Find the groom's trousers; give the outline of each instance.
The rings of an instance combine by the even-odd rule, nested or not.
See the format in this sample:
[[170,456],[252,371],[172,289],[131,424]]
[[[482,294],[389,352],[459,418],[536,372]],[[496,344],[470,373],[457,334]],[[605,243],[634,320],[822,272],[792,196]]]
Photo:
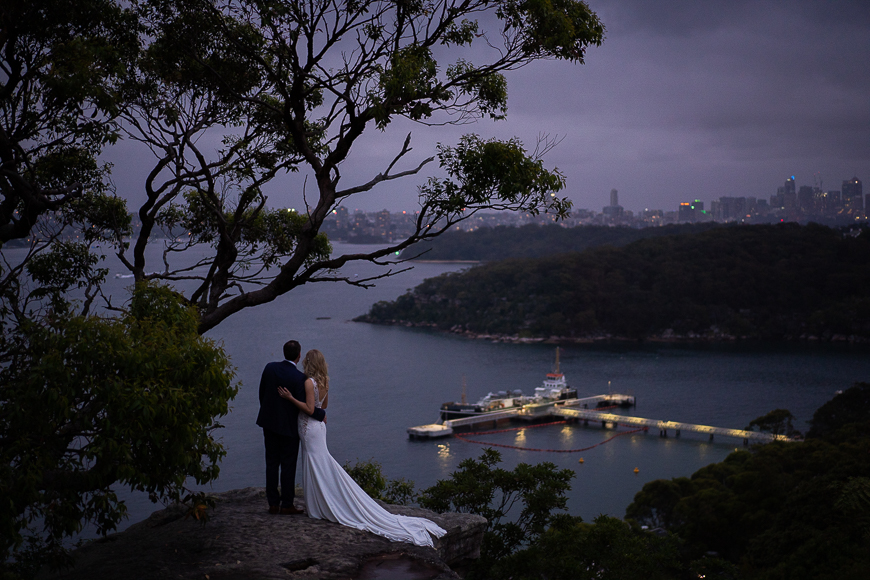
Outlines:
[[[267,501],[270,506],[292,507],[295,494],[295,478],[299,446],[299,437],[280,435],[267,429],[263,429],[265,446],[266,472],[266,491]],[[278,488],[279,480],[279,469],[280,471],[280,494]]]

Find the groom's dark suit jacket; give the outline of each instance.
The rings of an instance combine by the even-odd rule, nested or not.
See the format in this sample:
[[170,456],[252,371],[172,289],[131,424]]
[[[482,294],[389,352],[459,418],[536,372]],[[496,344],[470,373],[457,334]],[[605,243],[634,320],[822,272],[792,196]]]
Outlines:
[[[305,374],[298,370],[294,364],[286,361],[268,363],[263,372],[259,388],[259,394],[260,408],[256,423],[259,426],[280,435],[298,437],[297,422],[299,410],[293,403],[280,397],[277,387],[282,386],[288,389],[297,400],[305,401],[305,390],[304,383],[307,378]],[[316,408],[312,418],[322,421],[325,416],[325,411]]]

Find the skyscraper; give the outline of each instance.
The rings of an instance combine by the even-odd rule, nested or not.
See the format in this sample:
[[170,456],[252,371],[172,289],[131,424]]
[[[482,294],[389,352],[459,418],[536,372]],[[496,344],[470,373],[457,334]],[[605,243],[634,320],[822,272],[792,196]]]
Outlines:
[[798,191],[797,198],[799,210],[806,214],[810,214],[814,212],[814,194],[812,186],[801,186]]
[[618,191],[615,189],[611,189],[610,196],[610,205],[603,208],[603,214],[612,221],[617,220],[623,216],[623,208],[618,203]]
[[795,185],[795,177],[792,176],[785,181],[783,192],[784,197],[783,200],[783,207],[787,210],[793,210],[797,209],[797,199]]
[[864,210],[862,183],[856,176],[851,179],[842,181],[841,196],[843,205],[846,210]]

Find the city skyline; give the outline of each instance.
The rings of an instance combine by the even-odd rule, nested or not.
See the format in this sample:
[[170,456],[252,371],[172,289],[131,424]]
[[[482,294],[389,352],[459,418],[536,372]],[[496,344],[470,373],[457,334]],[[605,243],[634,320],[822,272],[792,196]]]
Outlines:
[[[791,2],[732,0],[650,2],[643,0],[589,0],[590,7],[599,14],[607,29],[604,45],[587,50],[584,66],[545,61],[508,74],[508,119],[502,122],[482,121],[468,125],[427,127],[400,119],[383,132],[374,129],[364,135],[341,168],[343,186],[365,182],[386,168],[410,132],[412,149],[400,169],[409,169],[435,152],[436,143],[455,144],[462,133],[474,132],[485,138],[518,138],[531,150],[540,134],[560,141],[544,158],[544,166],[560,168],[568,182],[563,192],[578,208],[599,209],[608,205],[610,189],[618,189],[622,206],[634,210],[675,207],[680,201],[736,196],[769,197],[788,175],[795,175],[799,185],[813,186],[818,176],[826,190],[838,190],[843,180],[870,175],[870,58],[870,5],[861,1],[824,2],[817,0],[795,0]],[[401,210],[415,207],[418,186],[437,171],[433,162],[417,176],[384,184],[373,191],[353,198],[352,208]],[[122,196],[141,200],[142,176],[148,165],[129,162],[142,154],[133,144],[122,144],[105,156],[115,163],[114,179]],[[306,177],[310,199],[310,174],[305,171],[280,178],[267,187],[272,207],[302,207]],[[470,60],[485,49],[476,44],[467,53]]]
[[[859,208],[866,211],[870,206],[870,192],[863,192],[863,181],[860,177],[855,176],[842,182],[839,189],[823,188],[819,185],[809,186],[798,183],[796,177],[792,175],[784,181],[787,185],[790,181],[794,184],[791,193],[797,198],[800,192],[805,192],[809,190],[811,194],[835,194],[839,200],[842,193],[847,186],[857,186],[858,195],[862,196],[862,202]],[[635,214],[640,214],[646,211],[679,211],[681,205],[695,201],[705,201],[700,198],[688,198],[678,201],[675,207],[663,207],[655,208],[649,207],[639,208],[625,207],[620,200],[621,194],[614,188],[608,193],[610,203],[599,208],[589,207],[573,207],[571,212],[588,212],[609,214],[609,208],[616,207]],[[766,201],[771,200],[778,195],[784,195],[784,186],[780,185],[775,187],[773,192],[766,196],[729,195],[716,198],[707,198],[707,202],[712,204],[724,198],[749,198]],[[383,211],[394,213],[413,213],[414,209],[404,208],[395,209],[383,208],[374,210],[358,207],[341,206],[348,213],[360,212],[373,214]],[[780,207],[785,207],[784,202]]]

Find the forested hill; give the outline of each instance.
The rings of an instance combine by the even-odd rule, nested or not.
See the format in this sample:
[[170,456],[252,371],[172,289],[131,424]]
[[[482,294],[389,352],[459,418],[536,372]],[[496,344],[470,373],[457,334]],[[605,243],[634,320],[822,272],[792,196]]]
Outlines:
[[620,248],[606,247],[548,257],[504,260],[432,278],[392,302],[378,302],[358,321],[425,325],[461,332],[586,340],[605,337],[637,339],[654,338],[726,339],[730,338],[846,340],[850,337],[870,338],[870,229],[855,237],[818,225],[781,224],[719,228],[697,234],[641,240]]
[[520,227],[500,226],[493,228],[484,227],[469,232],[452,230],[430,241],[415,245],[411,251],[420,254],[420,260],[469,261],[491,261],[517,257],[537,257],[582,250],[605,245],[621,246],[643,239],[673,235],[697,233],[725,226],[715,223],[672,225],[639,229],[626,227],[590,226],[566,228],[555,225],[528,225]]

